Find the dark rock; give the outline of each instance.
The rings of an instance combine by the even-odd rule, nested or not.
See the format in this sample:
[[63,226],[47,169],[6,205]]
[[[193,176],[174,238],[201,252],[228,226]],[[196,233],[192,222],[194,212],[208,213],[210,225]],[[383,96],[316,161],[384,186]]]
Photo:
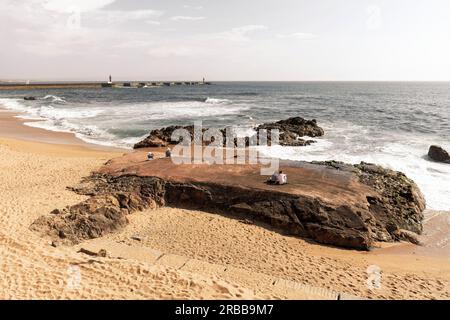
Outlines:
[[434,146],[434,145],[429,148],[429,150],[428,155],[431,160],[438,162],[446,163],[450,163],[450,156],[448,152],[441,147],[439,146]]
[[83,248],[82,248],[77,252],[82,253],[90,256],[101,257],[107,257],[107,251],[105,249],[101,249],[97,252],[95,252],[91,250]]
[[62,213],[59,209],[54,209],[54,210],[49,213],[53,215],[58,215]]
[[[350,172],[356,175],[359,181],[375,190],[378,195],[366,197],[371,211],[377,215],[382,226],[388,233],[380,232],[378,238],[381,241],[395,239],[393,233],[399,229],[408,230],[420,234],[422,230],[423,211],[425,210],[426,203],[423,195],[415,183],[402,173],[387,169],[377,165],[362,162],[357,165],[350,165],[338,162],[322,162],[322,164],[345,172]],[[321,162],[315,162],[317,165]],[[379,232],[382,229],[377,228]]]
[[142,141],[135,144],[134,149],[144,148],[151,147],[166,147],[172,144],[178,143],[180,141],[172,141],[172,135],[175,130],[180,129],[184,129],[188,131],[193,138],[194,134],[194,126],[170,126],[165,128],[153,130],[150,132],[149,136]]
[[57,247],[61,244],[60,243],[59,241],[51,241],[50,244],[51,246],[56,248]]
[[245,219],[241,220],[238,222],[249,225],[253,225],[254,223],[252,220],[248,219]]
[[[76,244],[84,240],[100,237],[109,233],[119,230],[129,224],[126,215],[137,210],[143,210],[147,208],[155,208],[158,203],[143,193],[137,193],[129,194],[121,192],[117,192],[110,195],[103,195],[95,196],[83,202],[67,208],[64,213],[57,215],[42,216],[33,223],[30,227],[32,230],[49,235],[54,239],[63,239],[65,244]],[[164,201],[159,200],[160,203]]]
[[104,249],[100,249],[98,253],[97,254],[98,257],[107,257],[107,251]]
[[24,97],[24,100],[28,101],[32,101],[36,100],[36,98],[32,96],[28,96]]
[[[268,131],[268,143],[271,144],[270,131],[276,129],[280,130],[280,145],[287,146],[306,146],[316,142],[312,140],[304,140],[300,138],[305,136],[316,137],[324,135],[323,129],[318,126],[316,120],[306,120],[300,117],[295,117],[273,123],[266,123],[254,128],[255,130],[264,129]],[[164,128],[151,131],[148,137],[134,145],[134,149],[153,147],[167,147],[167,146],[179,143],[179,141],[173,141],[172,136],[173,132],[178,129],[184,129],[188,131],[193,141],[194,137],[194,126],[171,126]],[[225,147],[226,137],[226,129],[220,129]],[[244,146],[249,146],[250,141],[248,136],[244,138]],[[238,139],[234,138],[234,145],[238,147]],[[204,146],[212,142],[203,141]],[[207,129],[206,128],[202,128],[204,133]]]
[[300,138],[305,136],[314,137],[324,136],[324,130],[317,125],[317,121],[315,119],[311,120],[306,120],[300,117],[294,117],[286,120],[282,120],[274,123],[269,123],[263,124],[254,129],[259,130],[264,129],[268,131],[269,139],[270,142],[270,130],[279,130],[280,134],[280,145],[285,146],[305,146],[315,142],[316,141],[310,140],[304,140]]

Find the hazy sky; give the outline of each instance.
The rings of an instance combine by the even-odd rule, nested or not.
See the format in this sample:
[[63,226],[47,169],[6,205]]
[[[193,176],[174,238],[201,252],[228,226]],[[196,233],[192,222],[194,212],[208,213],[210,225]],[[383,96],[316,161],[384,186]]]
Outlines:
[[147,80],[192,80],[205,78],[212,80],[450,80],[450,1],[444,0],[188,0],[0,0],[0,79],[97,80],[103,80],[111,73],[114,79]]

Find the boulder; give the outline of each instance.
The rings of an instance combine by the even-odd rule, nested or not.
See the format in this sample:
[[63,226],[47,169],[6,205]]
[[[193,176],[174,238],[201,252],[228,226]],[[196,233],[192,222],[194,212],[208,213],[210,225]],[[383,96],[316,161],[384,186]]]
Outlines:
[[180,126],[170,126],[165,128],[153,130],[150,132],[149,136],[142,141],[139,142],[134,145],[134,149],[153,147],[165,147],[171,144],[177,143],[177,141],[172,141],[171,137],[174,131],[178,129],[185,129],[189,131],[192,136],[193,132],[193,126],[188,126],[184,127]]
[[429,158],[434,161],[439,162],[446,163],[450,163],[450,156],[448,152],[442,148],[443,147],[432,145],[434,146],[430,146],[428,153]]
[[259,130],[264,129],[268,131],[269,135],[269,142],[270,140],[270,131],[275,129],[279,130],[280,134],[280,145],[285,146],[305,146],[315,142],[316,141],[310,140],[304,140],[300,138],[305,136],[312,137],[318,137],[324,135],[324,130],[317,125],[317,121],[315,119],[311,120],[306,120],[300,117],[294,117],[286,120],[282,120],[274,123],[266,123],[259,126],[254,129]]
[[[271,123],[265,123],[253,129],[257,130],[264,129],[268,131],[268,143],[271,144],[270,131],[273,129],[278,129],[280,133],[280,145],[287,146],[308,146],[316,141],[300,139],[302,137],[307,136],[312,137],[316,137],[324,135],[324,130],[318,126],[316,120],[306,120],[300,117],[289,118],[289,119]],[[192,126],[170,126],[165,128],[153,130],[150,132],[149,136],[134,145],[134,149],[157,147],[166,147],[170,145],[176,144],[180,141],[172,141],[172,135],[175,130],[180,129],[184,129],[188,131],[193,139],[194,135],[194,127]],[[226,137],[226,128],[220,129],[225,147]],[[246,137],[245,142],[245,146],[249,146],[249,137]],[[203,140],[203,145],[207,145],[209,142]],[[234,144],[236,147],[237,141],[235,138]],[[208,128],[203,128],[204,133]]]

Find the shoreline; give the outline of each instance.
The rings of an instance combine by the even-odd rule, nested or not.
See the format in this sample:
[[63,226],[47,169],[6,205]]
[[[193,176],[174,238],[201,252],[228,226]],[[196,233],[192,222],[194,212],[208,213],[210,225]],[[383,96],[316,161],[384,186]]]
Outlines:
[[[424,236],[430,240],[422,247],[401,243],[384,243],[371,252],[360,252],[321,245],[299,238],[287,236],[255,225],[247,225],[237,220],[200,211],[168,208],[138,212],[129,216],[130,224],[121,231],[82,243],[75,247],[51,246],[48,239],[29,230],[30,224],[39,217],[47,214],[54,209],[77,203],[84,198],[65,188],[75,184],[113,157],[117,157],[130,150],[115,150],[86,143],[70,133],[61,133],[24,126],[22,120],[14,117],[14,112],[0,111],[0,137],[1,165],[8,169],[0,173],[3,183],[0,199],[4,204],[0,211],[0,243],[6,243],[2,255],[6,261],[0,274],[0,284],[7,290],[0,293],[0,298],[133,298],[137,299],[165,297],[172,298],[233,298],[235,290],[244,297],[272,298],[321,298],[312,294],[294,295],[291,289],[273,293],[256,285],[261,281],[274,278],[369,298],[390,299],[439,298],[450,299],[450,246],[441,240],[450,232],[443,224],[446,213],[431,216],[425,224]],[[161,276],[170,283],[163,287],[157,282],[152,284],[157,290],[139,292],[123,292],[123,278],[132,287],[141,286],[142,264],[147,270],[150,283]],[[81,266],[84,288],[77,291],[64,290],[68,264],[76,262]],[[383,269],[383,289],[375,292],[365,290],[368,265],[376,265]],[[87,264],[93,258],[77,252],[81,248],[104,248],[109,254],[107,258],[95,258],[99,263]],[[200,287],[202,291],[185,296],[183,284],[188,278]],[[166,258],[153,262],[147,255],[149,249],[164,253]],[[187,268],[179,268],[178,263],[186,260],[199,262]],[[27,259],[33,269],[21,266],[22,259]],[[220,282],[219,290],[230,290],[230,294],[219,293],[215,282]],[[20,281],[14,289],[8,285],[13,281]],[[224,273],[218,269],[229,269],[233,274]],[[154,263],[160,269],[154,271]],[[204,261],[215,266],[205,265]],[[249,289],[254,295],[248,294]]]
[[85,149],[88,149],[97,151],[130,152],[130,150],[116,147],[110,147],[98,144],[89,143],[78,138],[74,133],[54,131],[28,126],[24,123],[37,121],[39,120],[34,120],[22,119],[17,117],[20,113],[8,110],[4,108],[0,105],[0,138],[6,138],[15,140],[19,140],[69,146]]

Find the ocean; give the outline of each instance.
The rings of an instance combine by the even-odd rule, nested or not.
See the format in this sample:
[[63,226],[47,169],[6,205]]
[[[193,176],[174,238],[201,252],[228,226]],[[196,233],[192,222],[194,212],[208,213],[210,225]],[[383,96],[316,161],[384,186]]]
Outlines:
[[[136,142],[145,137],[150,130],[171,125],[188,125],[201,119],[205,127],[225,127],[229,125],[246,129],[262,123],[297,116],[309,119],[317,119],[318,123],[325,131],[325,137],[315,138],[318,143],[305,147],[276,147],[265,151],[266,155],[293,160],[337,160],[349,163],[370,162],[403,172],[416,181],[425,195],[428,208],[436,210],[450,210],[450,165],[428,161],[426,154],[430,145],[438,144],[450,151],[450,83],[320,82],[219,82],[209,86],[179,86],[151,88],[58,89],[30,91],[0,91],[0,106],[23,113],[19,117],[31,120],[27,125],[55,131],[73,132],[77,137],[91,143],[129,148]],[[36,96],[36,101],[24,101],[23,96]]]

